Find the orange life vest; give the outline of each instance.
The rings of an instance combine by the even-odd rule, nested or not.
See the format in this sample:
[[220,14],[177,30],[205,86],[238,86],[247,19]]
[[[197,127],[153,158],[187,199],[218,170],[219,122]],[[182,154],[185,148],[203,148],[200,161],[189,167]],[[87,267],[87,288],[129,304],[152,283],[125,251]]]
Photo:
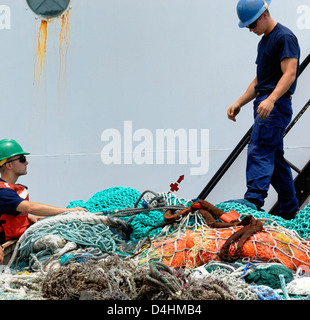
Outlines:
[[[10,215],[5,213],[0,216],[1,226],[4,232],[5,236],[5,241],[14,239],[18,239],[26,230],[29,226],[31,224],[28,219],[28,213],[21,213],[16,216]],[[0,180],[0,189],[5,188],[9,188],[17,192],[17,193],[21,198],[29,201],[29,194],[27,189],[25,186],[18,184],[11,184]]]

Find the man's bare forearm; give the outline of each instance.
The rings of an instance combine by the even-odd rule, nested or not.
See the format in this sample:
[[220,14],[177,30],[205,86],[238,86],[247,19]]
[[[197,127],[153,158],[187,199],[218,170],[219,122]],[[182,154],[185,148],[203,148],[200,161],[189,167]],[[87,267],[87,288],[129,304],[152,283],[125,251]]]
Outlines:
[[257,84],[257,78],[255,78],[251,83],[244,94],[235,102],[241,107],[242,107],[251,101],[256,97],[255,87]]

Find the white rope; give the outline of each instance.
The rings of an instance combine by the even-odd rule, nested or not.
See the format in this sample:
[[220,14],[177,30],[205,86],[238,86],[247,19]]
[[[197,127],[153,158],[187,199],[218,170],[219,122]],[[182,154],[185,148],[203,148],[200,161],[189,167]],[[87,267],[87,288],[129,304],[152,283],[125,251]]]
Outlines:
[[93,213],[81,211],[69,211],[58,215],[42,219],[38,221],[27,229],[21,237],[20,240],[22,242],[27,237],[28,233],[29,233],[45,225],[51,226],[54,225],[61,223],[65,223],[69,222],[73,220],[78,220],[87,223],[101,223],[107,225],[109,225],[109,221],[107,217],[108,216],[104,216]]

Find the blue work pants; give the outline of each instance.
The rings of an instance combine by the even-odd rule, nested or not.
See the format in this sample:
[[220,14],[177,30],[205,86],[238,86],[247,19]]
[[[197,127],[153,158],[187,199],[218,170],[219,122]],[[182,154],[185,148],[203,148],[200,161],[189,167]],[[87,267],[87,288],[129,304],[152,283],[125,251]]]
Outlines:
[[275,104],[274,108],[268,118],[258,118],[257,109],[260,103],[268,97],[268,94],[264,95],[259,95],[254,102],[254,123],[251,137],[248,148],[246,175],[247,183],[247,191],[244,198],[252,202],[258,207],[263,207],[271,183],[278,195],[278,200],[280,207],[279,215],[288,218],[299,210],[299,205],[296,197],[293,179],[291,169],[284,158],[283,141],[283,136],[285,129],[290,122],[292,117],[291,99],[288,97],[281,97]]

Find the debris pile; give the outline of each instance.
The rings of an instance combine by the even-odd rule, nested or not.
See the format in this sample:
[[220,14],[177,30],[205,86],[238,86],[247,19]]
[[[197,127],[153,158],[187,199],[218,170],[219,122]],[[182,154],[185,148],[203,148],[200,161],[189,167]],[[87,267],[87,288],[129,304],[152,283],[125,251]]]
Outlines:
[[[308,300],[310,296],[310,244],[307,240],[309,237],[310,205],[300,212],[294,220],[288,221],[264,212],[259,212],[243,204],[235,202],[224,202],[215,206],[218,215],[211,217],[193,201],[177,198],[171,193],[158,193],[151,191],[140,192],[131,188],[116,187],[101,191],[85,202],[81,200],[70,202],[69,207],[85,207],[89,212],[70,212],[54,217],[44,219],[31,226],[18,241],[8,266],[3,266],[0,275],[0,299],[97,300],[209,300],[278,300],[297,299]],[[224,216],[229,222],[220,221]],[[255,224],[260,229],[252,229]],[[226,255],[222,255],[224,249]]]

